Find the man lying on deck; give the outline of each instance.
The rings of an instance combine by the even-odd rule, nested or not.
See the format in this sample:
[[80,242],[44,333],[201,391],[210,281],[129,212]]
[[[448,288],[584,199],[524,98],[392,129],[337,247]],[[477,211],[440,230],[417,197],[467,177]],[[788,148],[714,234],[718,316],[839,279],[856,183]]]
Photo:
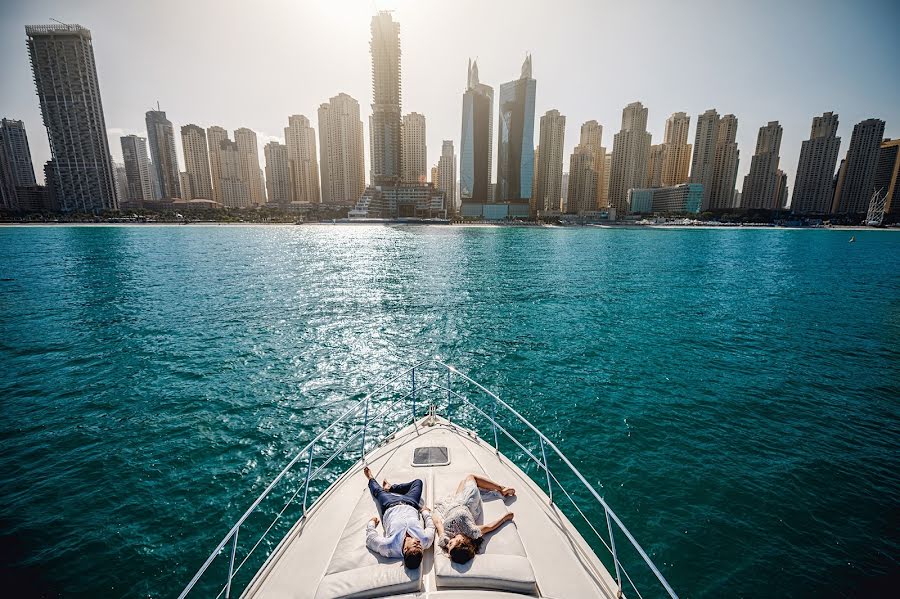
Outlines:
[[386,479],[380,486],[376,481],[367,465],[363,470],[368,480],[368,487],[373,497],[380,505],[384,522],[384,535],[379,535],[376,529],[380,519],[376,516],[369,521],[366,528],[366,545],[369,549],[386,557],[393,558],[403,557],[406,568],[417,569],[420,565],[424,551],[433,543],[435,531],[430,511],[426,509],[421,510],[425,525],[423,530],[419,514],[423,484],[420,479],[407,483],[390,485]]

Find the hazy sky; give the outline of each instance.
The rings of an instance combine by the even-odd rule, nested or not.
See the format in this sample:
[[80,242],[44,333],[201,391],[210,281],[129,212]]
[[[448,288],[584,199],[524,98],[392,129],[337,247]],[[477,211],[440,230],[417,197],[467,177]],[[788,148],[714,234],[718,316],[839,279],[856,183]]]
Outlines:
[[653,144],[661,142],[666,117],[680,110],[691,115],[691,144],[698,115],[710,107],[739,117],[738,141],[741,154],[738,189],[749,166],[759,126],[775,119],[785,127],[780,162],[792,187],[801,141],[808,137],[812,116],[831,110],[840,114],[841,158],[846,151],[854,123],[873,116],[887,121],[885,136],[900,137],[900,83],[896,27],[900,19],[900,0],[745,1],[605,0],[536,2],[521,0],[179,0],[0,0],[0,116],[25,120],[38,177],[49,154],[25,45],[24,25],[50,23],[50,17],[87,27],[92,31],[111,154],[121,162],[120,135],[145,132],[144,113],[158,101],[177,128],[190,123],[256,130],[261,148],[270,139],[281,139],[289,114],[305,114],[315,123],[318,104],[343,91],[360,101],[365,127],[368,164],[368,116],[371,111],[370,17],[378,9],[391,9],[401,26],[404,113],[416,111],[427,115],[428,165],[437,163],[442,139],[453,139],[458,154],[467,57],[478,57],[481,81],[495,87],[518,76],[525,52],[532,52],[537,89],[536,119],[554,107],[567,117],[565,171],[582,122],[595,118],[604,126],[603,141],[609,151],[625,105],[638,99],[648,107]]

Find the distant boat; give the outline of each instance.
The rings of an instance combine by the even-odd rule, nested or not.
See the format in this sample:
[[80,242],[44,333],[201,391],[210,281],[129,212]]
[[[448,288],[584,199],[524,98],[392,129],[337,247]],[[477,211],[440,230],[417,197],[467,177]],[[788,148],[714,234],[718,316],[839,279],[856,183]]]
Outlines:
[[854,243],[856,241],[855,236],[851,236],[849,243]]

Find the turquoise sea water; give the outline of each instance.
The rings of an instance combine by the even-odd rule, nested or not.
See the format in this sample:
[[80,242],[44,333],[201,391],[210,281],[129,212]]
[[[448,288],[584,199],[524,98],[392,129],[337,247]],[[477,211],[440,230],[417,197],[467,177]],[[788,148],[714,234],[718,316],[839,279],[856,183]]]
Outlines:
[[440,355],[497,392],[542,428],[597,486],[683,597],[880,596],[897,587],[900,532],[900,232],[849,232],[769,230],[640,230],[352,226],[68,227],[0,228],[0,548],[4,578],[27,590],[21,596],[174,597],[267,481],[349,400],[344,390],[356,390],[422,357]]

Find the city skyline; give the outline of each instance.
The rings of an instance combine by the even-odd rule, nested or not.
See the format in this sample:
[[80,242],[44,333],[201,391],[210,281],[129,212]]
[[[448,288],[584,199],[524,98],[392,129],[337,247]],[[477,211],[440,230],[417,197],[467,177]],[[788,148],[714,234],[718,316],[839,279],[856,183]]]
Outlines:
[[[582,122],[595,119],[611,133],[617,130],[622,107],[637,100],[649,109],[647,128],[656,144],[662,142],[666,119],[675,111],[691,116],[689,143],[695,136],[697,117],[710,108],[739,118],[737,144],[744,150],[737,175],[738,184],[748,172],[757,129],[777,119],[784,128],[780,167],[793,184],[802,141],[807,138],[810,117],[830,110],[839,115],[843,154],[855,123],[870,117],[886,121],[885,137],[898,137],[900,85],[877,73],[890,71],[890,54],[876,48],[879,28],[889,18],[864,23],[859,11],[818,4],[793,5],[779,11],[771,49],[753,55],[737,48],[750,34],[735,30],[735,52],[730,55],[731,70],[716,77],[716,85],[702,86],[686,77],[679,81],[641,52],[625,61],[613,52],[596,52],[602,59],[600,70],[578,57],[562,27],[582,28],[590,25],[558,18],[544,37],[528,35],[543,19],[505,15],[525,24],[521,44],[475,39],[464,48],[430,43],[422,28],[429,17],[455,22],[466,13],[465,2],[445,9],[430,5],[420,8],[408,2],[384,2],[402,24],[404,113],[418,112],[427,116],[427,155],[439,156],[443,139],[459,140],[460,98],[466,87],[466,63],[477,56],[481,82],[496,89],[514,73],[527,51],[534,56],[534,77],[541,82],[534,113],[555,109],[567,115],[564,156],[572,154]],[[228,78],[227,62],[214,60],[198,48],[180,60],[203,68],[203,90],[184,86],[150,56],[157,50],[140,28],[132,34],[115,25],[110,2],[94,2],[73,11],[59,2],[41,1],[3,7],[3,62],[11,84],[0,91],[4,116],[25,121],[36,166],[50,158],[47,140],[36,134],[42,127],[26,54],[20,42],[24,24],[45,22],[49,13],[92,29],[113,161],[123,161],[116,137],[131,134],[147,137],[143,116],[158,101],[176,128],[191,123],[206,127],[217,124],[231,131],[245,126],[257,132],[261,165],[263,148],[268,141],[284,141],[279,131],[290,114],[312,115],[320,104],[338,93],[346,93],[360,102],[368,140],[370,107],[369,24],[374,7],[358,1],[309,5],[309,18],[321,20],[322,30],[308,40],[295,40],[298,47],[283,59],[303,50],[308,51],[297,74],[274,82],[261,79],[268,69],[259,68],[216,100],[210,95],[220,80]],[[744,74],[758,70],[771,54],[805,41],[808,52],[833,65],[834,76],[815,79],[799,66],[803,60],[790,54],[775,63],[765,93],[745,92]],[[245,59],[263,64],[271,53],[263,42],[279,42],[283,28],[274,20],[297,8],[265,6],[246,18],[270,26],[263,39],[250,35],[239,44]],[[584,22],[593,20],[601,31],[609,28],[600,17],[625,17],[641,8],[601,5],[583,6]],[[685,20],[697,11],[675,11],[674,7],[660,6],[643,16],[649,31],[663,26],[666,16]],[[711,26],[739,13],[747,24],[765,18],[766,9],[755,4],[753,9],[730,7],[708,19]],[[316,60],[317,54],[307,44],[329,36],[342,40],[334,62]],[[215,13],[213,4],[182,7],[188,21],[210,14],[217,20],[238,20],[238,16]],[[833,48],[813,35],[816,25],[854,42]],[[697,42],[689,42],[684,59],[702,64],[716,58],[696,51]],[[505,13],[499,5],[484,8],[486,25]],[[538,4],[521,11],[537,18],[549,8]],[[875,1],[872,8],[888,16],[896,7]],[[597,75],[586,80],[573,75],[579,67]],[[624,71],[636,67],[643,72],[645,81]],[[165,25],[173,34],[185,25],[180,22]],[[839,68],[854,61],[869,68]],[[180,163],[185,164],[181,144],[175,144]],[[842,24],[835,22],[842,9],[848,11]],[[365,144],[367,173],[370,167],[369,144]],[[788,32],[796,38],[789,44],[782,39]],[[615,44],[615,34],[601,44]]]

